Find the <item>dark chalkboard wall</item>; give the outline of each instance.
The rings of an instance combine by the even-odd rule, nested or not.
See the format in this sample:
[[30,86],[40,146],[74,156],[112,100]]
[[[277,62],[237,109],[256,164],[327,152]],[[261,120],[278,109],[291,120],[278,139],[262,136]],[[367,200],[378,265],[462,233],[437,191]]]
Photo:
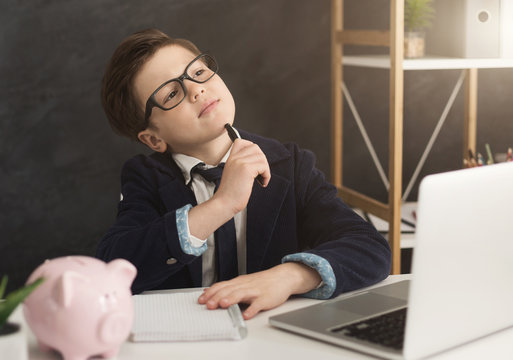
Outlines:
[[[31,1],[3,1],[0,17],[0,274],[10,274],[10,289],[23,283],[31,271],[45,259],[70,254],[93,255],[98,241],[114,220],[119,193],[119,172],[124,161],[135,154],[146,151],[142,146],[113,134],[101,109],[99,94],[103,70],[115,47],[124,37],[142,28],[156,27],[175,37],[185,37],[216,56],[221,66],[221,75],[233,93],[237,105],[236,126],[284,141],[293,141],[316,152],[319,168],[329,174],[330,61],[329,56],[330,0],[118,0],[35,0]],[[405,78],[406,102],[410,109],[405,111],[405,147],[405,175],[409,177],[458,75],[455,71],[414,73]],[[488,70],[480,73],[479,128],[479,147],[488,142],[500,149],[513,144],[512,72],[508,70]],[[346,71],[346,80],[386,169],[387,149],[388,73],[382,70],[352,69]],[[386,194],[346,107],[345,147],[346,151],[345,183],[385,200]],[[422,175],[457,168],[460,164],[462,101],[460,94]],[[350,27],[387,27],[388,5],[380,0],[346,0],[346,24]],[[416,198],[416,188],[410,198]]]
[[[113,134],[100,105],[100,84],[104,68],[114,49],[124,37],[142,28],[156,27],[175,37],[185,37],[196,43],[200,49],[212,52],[220,63],[221,75],[233,93],[237,105],[236,126],[285,141],[306,139],[302,146],[321,149],[328,134],[329,109],[329,1],[223,0],[130,0],[116,1],[94,0],[3,1],[0,17],[0,102],[0,212],[0,274],[9,273],[11,288],[24,282],[31,271],[45,259],[70,254],[93,255],[98,241],[114,220],[119,193],[119,175],[122,164],[131,156],[146,151],[144,147]],[[319,154],[321,167],[328,168],[328,147]]]

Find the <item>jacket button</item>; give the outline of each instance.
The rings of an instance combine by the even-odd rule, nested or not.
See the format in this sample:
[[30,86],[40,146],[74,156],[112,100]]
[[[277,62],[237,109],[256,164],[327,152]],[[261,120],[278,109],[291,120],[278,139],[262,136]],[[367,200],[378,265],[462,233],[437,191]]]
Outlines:
[[173,265],[173,264],[177,263],[177,259],[173,258],[168,258],[170,259],[167,259],[166,263],[169,265]]

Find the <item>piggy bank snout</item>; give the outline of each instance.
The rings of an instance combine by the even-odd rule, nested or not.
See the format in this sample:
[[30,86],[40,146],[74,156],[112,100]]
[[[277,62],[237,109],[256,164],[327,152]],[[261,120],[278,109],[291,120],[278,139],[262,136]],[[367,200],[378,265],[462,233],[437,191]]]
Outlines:
[[99,324],[98,331],[99,339],[102,343],[107,344],[117,344],[123,342],[127,337],[132,326],[133,316],[126,312],[118,311],[109,314],[105,316]]
[[118,280],[129,287],[132,283],[137,273],[135,266],[128,261],[123,259],[115,259],[108,263],[107,266],[108,271],[116,276]]

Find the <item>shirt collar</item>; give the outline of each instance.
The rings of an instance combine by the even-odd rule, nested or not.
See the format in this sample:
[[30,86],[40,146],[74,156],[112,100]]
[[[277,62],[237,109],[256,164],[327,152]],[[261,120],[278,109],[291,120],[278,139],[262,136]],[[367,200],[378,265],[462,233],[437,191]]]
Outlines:
[[[183,154],[177,153],[172,153],[171,155],[173,159],[176,163],[180,169],[183,175],[185,182],[185,184],[189,184],[191,180],[191,169],[198,164],[204,162],[194,157]],[[230,155],[233,144],[228,150],[219,163],[225,163]],[[205,165],[205,168],[209,168],[216,167],[211,165]]]

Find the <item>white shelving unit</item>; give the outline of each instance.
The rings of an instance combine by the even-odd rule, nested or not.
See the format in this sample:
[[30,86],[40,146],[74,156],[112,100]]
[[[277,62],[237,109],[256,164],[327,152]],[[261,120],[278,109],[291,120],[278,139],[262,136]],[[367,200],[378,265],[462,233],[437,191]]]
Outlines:
[[[409,192],[460,89],[464,90],[464,124],[462,132],[463,142],[462,155],[466,156],[470,148],[475,154],[477,118],[478,69],[505,68],[513,68],[513,59],[475,59],[428,57],[417,59],[405,59],[403,55],[404,31],[404,0],[390,0],[390,27],[386,30],[358,30],[344,29],[344,0],[331,0],[331,104],[332,108],[331,135],[332,153],[331,166],[333,182],[337,186],[339,195],[350,205],[372,214],[388,222],[389,226],[388,238],[392,251],[392,274],[400,274],[401,226],[401,206]],[[402,193],[402,177],[404,72],[412,70],[443,70],[445,69],[460,69],[461,73],[414,173],[404,193]],[[343,74],[349,66],[380,68],[388,70],[390,75],[389,90],[389,129],[388,133],[389,145],[388,174],[385,173],[376,155],[347,87],[343,81]],[[384,203],[348,187],[343,184],[343,148],[342,144],[343,122],[343,102],[345,98],[356,120],[383,182],[388,192],[388,202]],[[344,45],[388,47],[389,55],[369,55],[362,56],[344,55]]]
[[[403,70],[434,70],[457,69],[470,69],[475,68],[480,69],[495,68],[513,68],[513,58],[508,59],[504,58],[480,58],[476,59],[458,58],[453,58],[431,56],[415,59],[403,59]],[[390,57],[387,55],[345,55],[342,62],[346,66],[352,66],[390,69]]]
[[[400,248],[405,249],[413,248],[415,244],[415,234],[416,218],[417,202],[406,202],[401,205],[401,212],[402,218],[401,225]],[[363,209],[354,208],[353,210],[360,216],[374,225],[379,232],[382,233],[387,239],[389,230],[389,226],[388,222],[362,210]]]
[[[486,69],[513,68],[513,58],[451,58],[447,57],[425,56],[427,57],[412,59],[403,59],[403,71],[448,70],[462,70],[443,111],[420,159],[402,197],[402,202],[406,200],[417,179],[426,159],[453,104],[456,96],[460,90],[466,77],[466,70],[473,69]],[[352,100],[350,92],[345,83],[342,83],[343,93],[360,130],[378,171],[387,190],[390,187],[388,181],[370,140],[367,135],[364,125]],[[377,68],[380,69],[390,69],[390,57],[386,55],[347,55],[343,57],[342,64],[347,66]],[[476,84],[473,96],[477,98],[477,81]]]

